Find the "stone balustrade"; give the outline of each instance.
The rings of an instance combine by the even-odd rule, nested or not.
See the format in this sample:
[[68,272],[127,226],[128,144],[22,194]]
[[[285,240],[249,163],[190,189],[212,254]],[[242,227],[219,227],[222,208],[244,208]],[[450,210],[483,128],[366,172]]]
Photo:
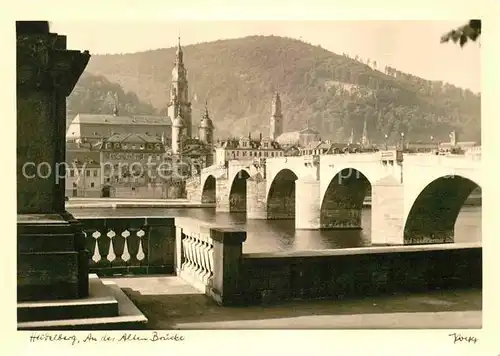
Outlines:
[[100,276],[140,274],[173,273],[174,269],[175,239],[175,233],[174,218],[138,217],[122,217],[98,218],[76,217],[83,224],[83,230],[86,240],[86,247],[89,253],[89,271]]
[[213,276],[214,267],[213,254],[213,241],[210,235],[210,227],[195,219],[189,218],[176,218],[176,235],[179,259],[178,268],[177,272],[179,276],[187,281],[197,289],[205,292],[207,286]]
[[240,299],[241,286],[240,269],[242,253],[242,244],[246,239],[246,232],[231,228],[218,227],[217,225],[200,221],[196,219],[180,217],[175,219],[176,231],[176,254],[175,263],[177,275],[189,283],[194,287],[208,295],[221,305],[236,304]]

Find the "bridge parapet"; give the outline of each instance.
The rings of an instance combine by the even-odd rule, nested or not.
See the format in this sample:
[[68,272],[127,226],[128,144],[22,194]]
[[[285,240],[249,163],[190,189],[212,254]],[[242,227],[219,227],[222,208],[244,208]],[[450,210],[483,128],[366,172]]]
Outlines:
[[412,165],[422,167],[426,167],[435,168],[435,167],[455,169],[467,169],[476,170],[481,169],[481,158],[477,156],[453,155],[404,155],[404,159],[405,165]]

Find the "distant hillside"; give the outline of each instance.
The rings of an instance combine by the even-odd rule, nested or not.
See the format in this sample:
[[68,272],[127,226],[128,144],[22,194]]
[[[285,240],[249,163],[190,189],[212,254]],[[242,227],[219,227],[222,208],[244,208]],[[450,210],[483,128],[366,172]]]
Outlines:
[[[436,139],[447,140],[450,130],[456,129],[461,133],[460,140],[480,140],[480,97],[471,92],[440,82],[431,82],[387,67],[376,70],[376,63],[362,62],[294,39],[271,36],[254,36],[243,38],[184,46],[184,59],[188,72],[191,100],[193,104],[193,123],[198,124],[205,99],[207,99],[218,137],[230,134],[245,135],[250,131],[268,133],[271,98],[273,91],[278,90],[281,94],[286,130],[302,129],[308,124],[321,131],[325,139],[346,140],[353,128],[358,139],[361,135],[365,117],[370,138],[381,143],[386,132],[390,137],[390,141],[398,140],[402,130],[410,140],[428,140],[432,134]],[[164,111],[168,100],[171,72],[175,56],[175,47],[138,53],[117,55],[93,55],[86,72],[106,77],[112,84],[91,76],[82,77],[79,84],[80,91],[75,90],[68,100],[68,110],[90,112],[111,111],[112,104],[104,104],[103,96],[110,87],[135,93],[127,96],[128,110],[138,113],[150,113],[152,108],[149,103],[159,112]]]
[[126,114],[153,114],[157,111],[151,104],[147,103],[141,102],[134,92],[125,92],[119,84],[110,82],[107,78],[100,75],[93,75],[85,71],[67,100],[67,116],[71,118],[78,113],[92,113],[96,114],[103,113],[112,113],[115,104],[114,95],[118,96],[118,108],[121,113]]

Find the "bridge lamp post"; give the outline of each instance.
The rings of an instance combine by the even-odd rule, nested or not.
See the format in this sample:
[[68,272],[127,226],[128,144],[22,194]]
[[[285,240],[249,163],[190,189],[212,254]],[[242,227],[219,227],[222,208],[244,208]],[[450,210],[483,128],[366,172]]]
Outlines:
[[384,135],[385,139],[385,149],[387,152],[388,148],[388,135],[386,134]]
[[401,132],[401,150],[404,151],[404,136],[405,136],[404,132]]
[[432,149],[436,148],[434,146],[434,136],[430,135],[432,136],[430,136],[431,144]]

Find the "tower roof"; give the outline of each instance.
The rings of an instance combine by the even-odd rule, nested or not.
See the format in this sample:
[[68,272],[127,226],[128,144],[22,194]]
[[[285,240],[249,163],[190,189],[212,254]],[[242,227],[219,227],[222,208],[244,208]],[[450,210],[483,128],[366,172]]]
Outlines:
[[281,108],[281,101],[280,96],[278,92],[276,92],[273,98],[271,111],[272,111],[271,115],[274,116],[280,116],[282,115]]
[[175,127],[184,127],[184,121],[180,115],[176,115],[178,116],[172,121],[172,126]]
[[182,64],[183,60],[183,53],[180,40],[180,35],[178,38],[178,41],[176,53],[176,63]]
[[200,128],[213,128],[213,123],[209,116],[207,101],[205,103],[205,112],[200,123]]

